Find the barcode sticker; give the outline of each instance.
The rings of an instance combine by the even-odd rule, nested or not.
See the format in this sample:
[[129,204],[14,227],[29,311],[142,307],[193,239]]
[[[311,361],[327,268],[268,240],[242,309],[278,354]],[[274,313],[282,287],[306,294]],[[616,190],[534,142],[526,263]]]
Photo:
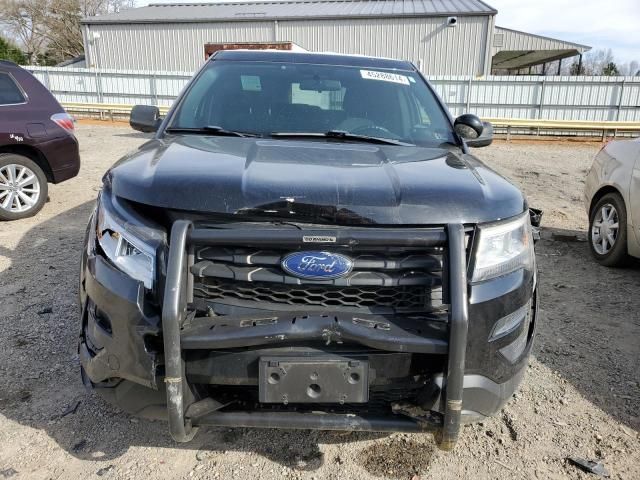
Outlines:
[[361,76],[362,78],[366,79],[383,81],[405,85],[409,85],[409,81],[406,76],[387,72],[376,71],[366,70],[360,70]]

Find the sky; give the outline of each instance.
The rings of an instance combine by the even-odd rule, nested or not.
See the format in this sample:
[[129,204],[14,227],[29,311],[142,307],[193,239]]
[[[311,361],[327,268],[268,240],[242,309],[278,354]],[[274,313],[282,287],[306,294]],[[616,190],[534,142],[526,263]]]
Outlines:
[[[611,49],[617,62],[623,63],[633,60],[640,60],[640,0],[483,0],[499,11],[495,23],[500,26],[561,39],[590,46],[594,49]],[[151,3],[179,3],[179,0],[137,0],[137,5],[142,6]]]
[[635,60],[640,61],[640,0],[486,0],[484,1],[499,11],[495,23],[500,26],[561,39],[590,46],[594,49],[611,49],[616,60],[621,63]]

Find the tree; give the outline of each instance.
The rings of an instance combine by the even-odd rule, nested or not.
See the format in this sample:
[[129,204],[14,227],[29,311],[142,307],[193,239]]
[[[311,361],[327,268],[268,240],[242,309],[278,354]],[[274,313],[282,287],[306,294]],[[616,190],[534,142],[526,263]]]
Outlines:
[[614,57],[611,49],[597,49],[589,52],[583,56],[583,65],[586,75],[601,75],[606,66],[614,62]]
[[632,60],[632,61],[625,63],[619,65],[620,75],[632,76],[636,76],[640,75],[640,63],[636,60]]
[[582,64],[579,71],[579,62],[576,58],[571,65],[569,72],[570,75],[603,75],[607,76],[624,75],[634,76],[635,75],[640,75],[640,63],[635,60],[625,63],[618,64],[615,60],[615,58],[611,49],[599,49],[584,54]]
[[0,21],[4,22],[7,26],[8,31],[13,35],[21,46],[27,57],[28,63],[33,63],[37,55],[42,52],[45,40],[42,34],[44,26],[43,24],[46,14],[43,0],[0,0]]
[[614,62],[609,62],[602,70],[601,74],[605,76],[615,76],[619,75],[619,71],[618,68]]
[[122,9],[135,6],[135,0],[0,0],[0,22],[5,23],[10,31],[26,53],[29,63],[36,63],[39,59],[48,58],[47,62],[54,61],[60,61],[77,56],[83,53],[83,47],[81,21],[84,17],[116,12]]
[[0,60],[8,60],[18,64],[26,64],[27,59],[23,52],[12,42],[0,36]]
[[570,68],[570,70],[569,74],[573,76],[578,76],[585,75],[585,68],[583,64],[582,64],[578,61],[574,61]]
[[49,0],[48,5],[48,14],[44,22],[44,26],[42,34],[46,40],[47,49],[51,51],[62,60],[75,57],[83,53],[83,43],[81,29],[82,12],[79,0]]
[[40,66],[55,66],[65,60],[65,59],[52,50],[48,49],[42,53],[37,55],[36,64]]

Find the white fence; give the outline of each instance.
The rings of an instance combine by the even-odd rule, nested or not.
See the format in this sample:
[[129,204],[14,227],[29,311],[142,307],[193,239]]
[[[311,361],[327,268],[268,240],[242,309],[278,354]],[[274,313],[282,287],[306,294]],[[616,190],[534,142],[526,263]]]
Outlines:
[[[448,106],[454,116],[468,112],[487,118],[569,120],[640,122],[640,77],[493,76],[482,78],[451,76],[436,76],[429,79]],[[165,72],[102,70],[40,67],[26,67],[62,102],[110,103],[123,104],[151,104],[161,106],[169,106],[192,76],[192,72]]]
[[580,77],[558,76],[547,77],[535,76],[491,76],[481,79],[454,77],[433,77],[430,81],[446,103],[454,116],[467,112],[471,112],[485,118],[532,119],[586,121],[600,122],[605,121],[640,122],[640,77]]
[[54,95],[61,102],[132,104],[145,104],[163,106],[170,106],[189,79],[193,76],[193,72],[166,72],[111,70],[81,69],[29,66],[25,68],[34,74]]

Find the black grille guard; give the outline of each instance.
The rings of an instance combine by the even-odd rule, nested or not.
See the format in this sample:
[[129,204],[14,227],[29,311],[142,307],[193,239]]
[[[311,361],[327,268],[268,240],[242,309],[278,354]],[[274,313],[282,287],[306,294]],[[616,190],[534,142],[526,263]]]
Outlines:
[[[466,270],[467,263],[464,225],[451,224],[444,228],[409,228],[405,229],[353,228],[306,230],[194,228],[190,221],[178,220],[172,225],[162,316],[168,416],[171,435],[178,443],[192,440],[199,425],[376,431],[433,431],[440,449],[452,450],[459,436],[468,324],[468,290]],[[191,327],[187,322],[187,303],[193,301],[193,276],[188,269],[193,262],[193,245],[220,245],[237,244],[261,247],[290,245],[303,246],[303,236],[336,237],[330,244],[314,243],[313,246],[422,246],[426,248],[447,245],[448,276],[450,301],[448,330],[427,338],[405,330],[385,318],[370,315],[344,316],[318,314],[284,318],[259,316],[225,317],[229,321],[225,331],[201,324]],[[329,414],[313,414],[258,412],[212,412],[220,406],[211,398],[189,404],[190,392],[185,373],[183,349],[198,348],[224,348],[282,342],[285,330],[289,340],[319,338],[329,341],[341,339],[354,341],[376,349],[422,353],[448,353],[448,365],[444,383],[444,415],[442,419],[428,415],[421,420],[397,415],[381,417]]]
[[200,319],[195,326],[185,325],[181,332],[181,349],[219,349],[278,344],[295,341],[321,340],[328,344],[337,342],[350,341],[375,349],[396,352],[439,354],[448,353],[447,340],[436,323],[425,323],[422,332],[428,335],[424,336],[407,331],[384,317],[372,315],[348,316],[342,315],[308,314],[297,316],[244,316],[238,317],[224,316],[225,325],[218,325],[220,318]]

